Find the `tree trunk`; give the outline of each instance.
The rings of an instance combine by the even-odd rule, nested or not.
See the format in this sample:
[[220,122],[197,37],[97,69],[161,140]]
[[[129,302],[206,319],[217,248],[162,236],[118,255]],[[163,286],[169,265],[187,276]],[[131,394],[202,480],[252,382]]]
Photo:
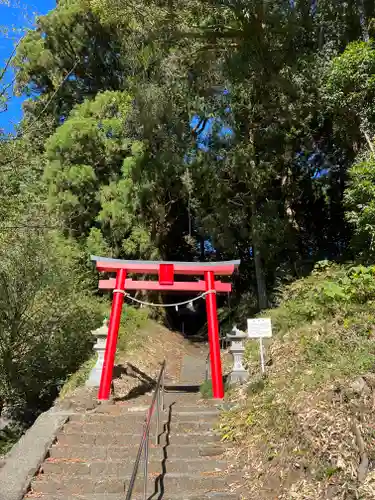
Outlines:
[[290,204],[288,194],[288,176],[287,174],[282,177],[281,184],[284,196],[285,196],[284,201],[284,208],[290,227],[297,231],[299,233],[300,229],[296,220],[296,215]]
[[268,309],[268,303],[267,292],[262,260],[261,255],[259,248],[259,240],[257,230],[256,209],[255,204],[256,203],[252,202],[252,212],[251,216],[252,228],[252,235],[253,251],[255,270],[257,286],[258,296],[258,305],[260,310]]
[[205,242],[204,237],[200,237],[199,243],[200,245],[200,261],[203,262],[205,261]]
[[[258,306],[260,310],[266,309],[268,306],[267,291],[260,249],[260,240],[258,232],[257,209],[256,200],[257,188],[254,184],[252,177],[249,184],[251,193],[251,227],[252,237],[253,253],[257,286],[258,298]],[[260,166],[256,164],[256,154],[254,130],[248,125],[251,123],[249,119],[247,122],[248,126],[248,136],[251,150],[250,171],[253,177],[258,167]]]
[[253,245],[254,257],[255,268],[257,285],[258,297],[258,305],[260,310],[268,309],[268,302],[266,286],[261,257],[260,253],[256,246]]

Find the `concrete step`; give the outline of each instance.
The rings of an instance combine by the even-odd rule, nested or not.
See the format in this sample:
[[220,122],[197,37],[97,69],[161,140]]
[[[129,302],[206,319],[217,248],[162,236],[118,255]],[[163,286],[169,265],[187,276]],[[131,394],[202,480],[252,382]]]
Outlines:
[[200,419],[206,419],[210,417],[214,418],[218,418],[220,416],[220,412],[218,409],[206,407],[182,406],[178,408],[172,408],[171,414],[180,420],[185,418],[188,419],[191,417],[199,416]]
[[217,424],[217,420],[209,421],[203,421],[199,420],[198,415],[196,420],[191,420],[181,421],[172,419],[170,423],[170,431],[174,433],[184,433],[206,431],[214,431]]
[[[137,455],[138,445],[130,446],[129,447],[116,445],[110,446],[95,446],[90,445],[64,446],[60,446],[57,444],[50,449],[50,457],[55,458],[61,458],[88,461],[86,460],[123,460],[129,457],[133,458]],[[214,456],[216,457],[224,454],[228,447],[216,442],[210,443],[205,441],[201,444],[190,444],[186,445],[176,444],[172,444],[165,448],[168,458],[192,458]],[[151,458],[164,458],[164,452],[162,447],[156,447],[150,443],[149,454]]]
[[[123,444],[127,446],[134,446],[140,444],[142,435],[134,433],[130,434],[126,433],[111,432],[110,434],[106,433],[83,433],[75,432],[68,428],[58,435],[58,444],[64,446],[73,446],[81,444],[90,444],[94,446],[107,446],[111,444]],[[191,444],[193,440],[200,443],[205,441],[212,442],[219,442],[222,438],[216,433],[207,430],[207,432],[185,433],[172,433],[168,436],[165,432],[160,436],[159,443],[162,446],[169,444]],[[153,428],[150,435],[151,443],[155,438],[155,429]]]
[[[106,434],[110,434],[111,432],[126,433],[131,429],[138,433],[142,432],[143,426],[143,422],[132,423],[132,424],[127,421],[116,419],[102,419],[104,420],[94,422],[90,421],[74,422],[69,423],[64,427],[71,432],[80,433],[93,433],[98,432]],[[216,421],[209,422],[196,420],[197,421],[186,421],[182,422],[172,420],[170,424],[170,431],[174,433],[181,433],[205,431],[213,430],[216,424]],[[160,430],[163,431],[167,424],[166,422],[160,422]],[[156,428],[156,422],[152,422],[152,429]]]
[[[32,482],[32,490],[34,494],[43,493],[62,493],[80,495],[87,493],[124,493],[124,485],[126,490],[130,480],[130,476],[120,478],[114,477],[98,478],[94,476],[46,476],[44,479],[42,474]],[[241,480],[240,476],[236,475],[226,475],[221,473],[213,474],[199,474],[167,473],[161,477],[154,474],[149,476],[149,492],[160,493],[161,489],[167,493],[177,493],[183,491],[193,492],[198,490],[207,492],[214,491],[226,491],[231,489],[235,484],[239,485]],[[143,482],[140,477],[134,486],[134,493],[141,493],[143,490]]]
[[[134,465],[135,457],[131,457],[131,460],[124,461],[120,460],[108,461],[72,462],[62,459],[47,459],[42,466],[43,475],[50,477],[54,474],[66,475],[71,477],[75,475],[82,476],[90,475],[96,477],[100,475],[105,476],[114,476],[120,478],[132,473]],[[148,469],[150,474],[161,474],[164,468],[166,473],[196,473],[200,474],[205,473],[214,473],[227,470],[227,462],[222,460],[217,460],[210,458],[198,458],[194,459],[180,459],[154,460],[150,461]],[[143,461],[140,466],[139,474],[143,475]]]
[[[82,424],[93,423],[102,423],[115,425],[119,423],[129,425],[143,425],[146,419],[147,412],[128,412],[130,411],[116,415],[100,413],[100,414],[93,413],[87,414],[73,414],[69,419],[70,423]],[[172,420],[175,422],[208,422],[212,423],[217,421],[219,417],[219,412],[206,411],[184,412],[171,410],[171,412],[160,412],[160,422],[165,422]],[[152,417],[152,421],[156,423],[157,415],[155,412]]]
[[[101,416],[131,419],[130,418],[145,420],[149,408],[145,406],[138,407],[118,407],[114,406],[112,411],[97,411],[84,414],[76,414],[72,416],[71,420],[78,421],[89,419],[93,421]],[[188,420],[197,416],[202,420],[212,419],[216,419],[220,416],[220,412],[218,409],[209,407],[200,407],[191,405],[193,406],[185,406],[165,408],[164,412],[161,411],[160,414],[163,414],[165,419],[168,419],[170,415],[174,418],[181,420],[186,419]]]
[[[174,412],[186,411],[195,412],[203,412],[207,411],[218,412],[223,404],[222,401],[214,400],[177,400],[174,401],[170,398],[164,401],[164,407],[167,412],[170,408]],[[150,402],[140,402],[136,405],[124,406],[120,405],[120,406],[115,405],[116,410],[111,410],[115,413],[120,412],[141,412],[139,411],[147,412]],[[94,411],[96,413],[100,413],[98,406]],[[104,413],[111,413],[109,412],[101,411]]]
[[[109,424],[113,425],[117,423],[121,423],[129,425],[143,425],[146,420],[147,412],[127,412],[116,415],[116,414],[97,413],[75,414],[71,415],[69,419],[69,423],[74,424],[105,424]],[[160,414],[160,421],[167,421],[169,417],[166,413],[162,412]],[[156,413],[152,416],[152,420],[156,419]]]
[[[217,410],[222,402],[221,400],[205,399],[199,399],[199,397],[194,396],[194,398],[182,396],[182,399],[170,394],[164,396],[164,405],[167,409],[171,407],[175,410],[181,408],[190,408],[190,411],[194,411],[197,409],[204,411],[213,411]],[[87,412],[91,413],[118,414],[120,413],[142,411],[147,412],[153,399],[151,398],[141,399],[137,398],[136,400],[128,402],[107,403],[101,404],[94,409]]]
[[[237,493],[215,491],[207,492],[198,490],[194,492],[179,492],[175,494],[163,493],[163,500],[239,500],[243,497]],[[56,493],[46,494],[39,494],[37,498],[41,500],[124,500],[125,496],[123,492],[119,494],[91,494],[89,493],[81,495],[78,498],[76,495],[72,496],[68,494],[60,494]],[[134,495],[131,500],[144,500],[142,495]],[[26,496],[25,498],[31,498],[35,500],[35,496],[31,492],[30,496]],[[152,498],[152,492],[150,492],[149,500]]]
[[[189,405],[208,406],[211,404],[217,404],[221,402],[220,400],[202,400],[200,393],[187,393],[169,392],[164,395],[164,402],[166,406],[172,405],[176,407]],[[137,399],[136,406],[149,406],[152,401],[152,396],[145,396]],[[135,405],[133,402],[131,404]]]
[[172,408],[170,413],[170,417],[176,419],[180,421],[191,420],[196,418],[200,420],[210,421],[213,420],[218,420],[220,417],[220,411],[215,409],[205,408],[199,409],[201,408],[196,408],[188,406],[188,407]]

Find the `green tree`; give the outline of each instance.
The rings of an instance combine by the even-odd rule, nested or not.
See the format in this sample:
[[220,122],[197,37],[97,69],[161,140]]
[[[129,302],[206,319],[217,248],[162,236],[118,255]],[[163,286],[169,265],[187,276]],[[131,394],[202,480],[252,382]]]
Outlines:
[[35,13],[31,12],[28,5],[8,0],[0,0],[0,12],[7,9],[6,18],[11,19],[13,12],[17,17],[17,24],[19,27],[20,18],[22,18],[24,25],[22,28],[18,27],[8,21],[7,24],[0,24],[0,39],[14,41],[14,46],[13,50],[10,50],[10,53],[0,65],[0,112],[6,111],[8,98],[10,92],[13,92],[14,80],[13,74],[11,72],[12,65],[17,48],[23,36],[26,29],[32,27],[34,17]]
[[361,255],[365,258],[373,258],[375,251],[375,160],[374,153],[370,152],[353,164],[349,171],[349,183],[345,193],[345,202],[347,209],[346,217],[354,229],[353,244],[358,256]]
[[351,146],[354,154],[359,152],[365,142],[369,143],[371,137],[375,132],[375,109],[374,105],[375,87],[374,75],[375,71],[375,51],[374,42],[371,40],[367,42],[358,41],[349,44],[343,54],[333,59],[328,69],[323,91],[326,99],[328,109],[333,115],[334,132],[338,135],[345,135],[347,143]]
[[374,148],[373,139],[375,132],[375,109],[374,105],[375,91],[375,51],[374,42],[371,38],[368,42],[361,41],[350,43],[342,54],[333,59],[328,69],[323,88],[324,96],[327,103],[327,110],[331,117],[334,136],[341,146],[339,154],[347,158],[345,163],[349,168],[348,184],[344,196],[345,205],[347,210],[346,217],[354,231],[352,242],[356,253],[366,257],[373,255],[374,249],[374,192],[373,188],[374,174]]
[[49,187],[49,201],[50,207],[62,222],[65,233],[78,239],[87,240],[88,250],[105,249],[115,256],[125,253],[136,257],[145,256],[152,251],[152,245],[142,225],[142,221],[137,219],[137,200],[140,195],[133,181],[134,171],[138,164],[144,162],[144,150],[141,142],[130,138],[128,123],[128,116],[131,104],[131,98],[126,92],[107,92],[97,94],[95,99],[76,106],[68,118],[47,141],[46,150],[48,162],[44,177]]
[[[69,113],[77,103],[82,103],[85,98],[93,98],[98,91],[120,89],[127,74],[126,60],[121,58],[117,40],[109,30],[101,24],[85,0],[66,0],[58,3],[57,7],[46,15],[38,17],[35,30],[30,30],[21,42],[13,64],[16,70],[16,91],[31,96],[24,105],[24,124],[30,128],[30,135],[40,136],[46,139]],[[37,124],[33,123],[37,117]]]

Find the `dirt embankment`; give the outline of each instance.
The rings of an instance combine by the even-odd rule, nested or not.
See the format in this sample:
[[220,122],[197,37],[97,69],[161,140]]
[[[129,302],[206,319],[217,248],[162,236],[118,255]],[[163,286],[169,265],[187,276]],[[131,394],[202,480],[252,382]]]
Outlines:
[[267,378],[259,377],[259,355],[257,343],[249,340],[246,350],[246,360],[251,376],[248,384],[232,392],[231,398],[237,405],[236,409],[222,415],[222,433],[225,438],[234,442],[233,462],[242,464],[247,490],[246,500],[375,500],[375,293],[374,268],[342,266],[324,263],[309,276],[293,283],[285,288],[278,307],[264,313],[273,323],[273,338],[267,341]]
[[[166,369],[166,382],[172,384],[177,382],[180,375],[182,359],[184,355],[190,355],[198,357],[207,357],[207,346],[203,343],[193,343],[186,339],[180,334],[169,330],[163,326],[151,320],[147,320],[128,340],[117,352],[114,371],[114,380],[112,390],[112,397],[118,400],[127,400],[150,391],[155,383],[160,369],[160,365],[165,358],[167,362]],[[81,386],[67,393],[57,404],[63,407],[87,408],[96,406],[97,389],[91,389]]]
[[117,354],[114,383],[114,393],[116,398],[131,397],[136,394],[150,389],[160,370],[160,364],[165,360],[167,361],[166,370],[166,382],[173,384],[179,380],[183,355],[191,355],[204,358],[207,354],[207,346],[203,343],[193,343],[186,339],[180,334],[169,330],[161,325],[150,320],[141,330],[126,352]]

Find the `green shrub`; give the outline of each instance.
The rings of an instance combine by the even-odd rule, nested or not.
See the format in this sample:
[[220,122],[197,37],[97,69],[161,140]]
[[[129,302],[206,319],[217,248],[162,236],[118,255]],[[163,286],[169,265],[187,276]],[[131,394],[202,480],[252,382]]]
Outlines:
[[0,456],[8,453],[16,442],[19,440],[22,435],[24,430],[23,430],[22,426],[18,425],[12,425],[6,427],[0,431]]
[[47,409],[50,405],[68,376],[75,371],[92,353],[92,329],[99,326],[102,320],[105,305],[84,289],[86,276],[80,265],[81,255],[77,247],[54,232],[47,233],[25,232],[14,234],[3,232],[1,236],[0,259],[0,402],[13,409],[15,417],[31,422],[38,413]]
[[96,356],[94,355],[91,357],[81,365],[77,371],[70,375],[68,379],[62,388],[59,395],[63,398],[70,394],[77,388],[84,385],[88,379],[91,371],[94,366],[95,366],[96,362]]
[[309,277],[298,280],[284,288],[279,299],[279,307],[265,312],[264,315],[271,316],[274,328],[278,332],[283,333],[302,324],[334,316],[339,311],[343,313],[358,304],[365,304],[375,299],[375,266],[359,266],[339,265],[325,261],[316,264],[313,272]]

